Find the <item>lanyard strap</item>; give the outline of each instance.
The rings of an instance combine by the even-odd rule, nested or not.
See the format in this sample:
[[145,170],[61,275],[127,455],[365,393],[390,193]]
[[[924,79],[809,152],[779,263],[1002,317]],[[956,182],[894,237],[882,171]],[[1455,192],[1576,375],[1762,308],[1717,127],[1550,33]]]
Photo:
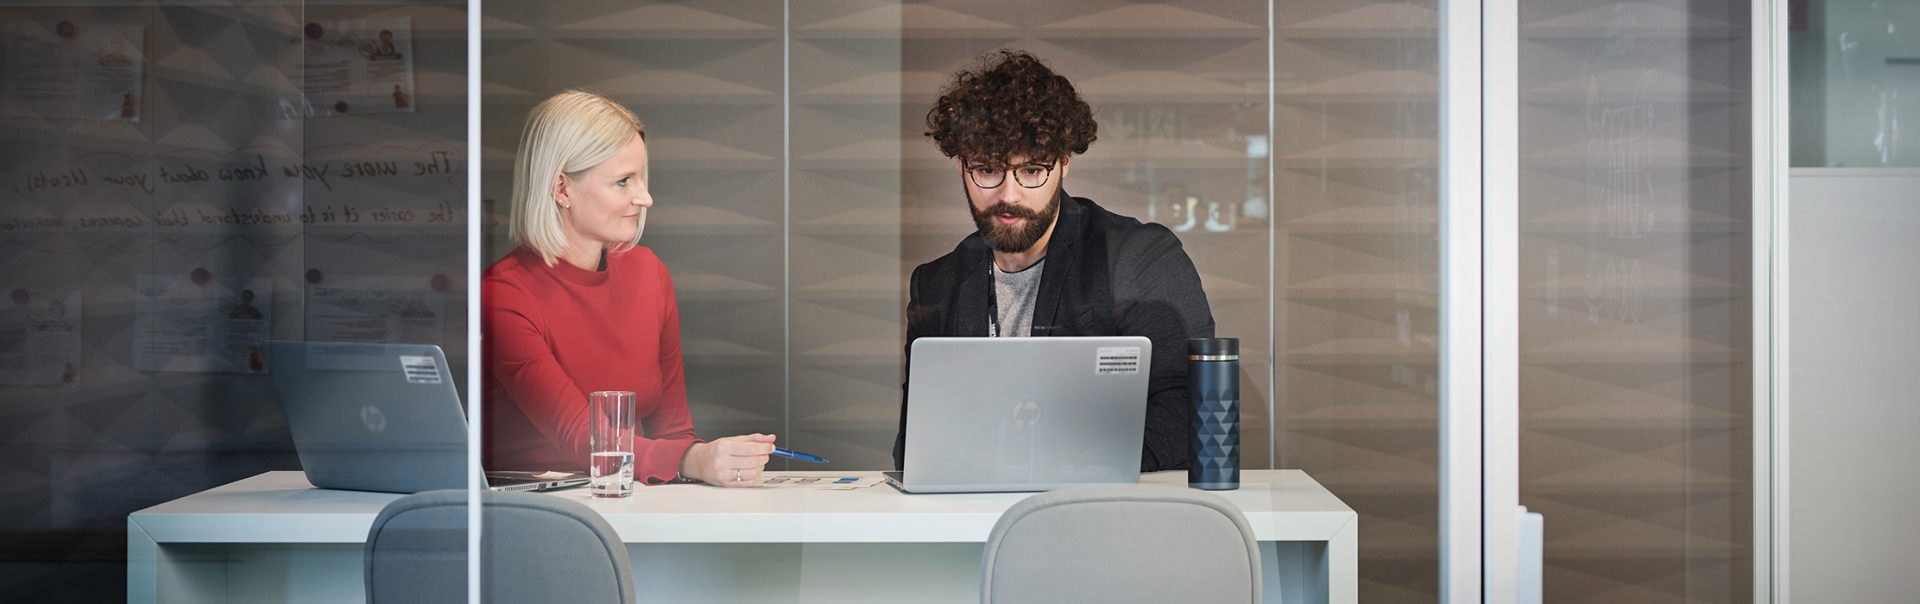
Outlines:
[[989,337],[1000,337],[1000,322],[998,314],[997,293],[998,286],[993,261],[989,258],[988,268],[989,284],[988,312],[989,316]]

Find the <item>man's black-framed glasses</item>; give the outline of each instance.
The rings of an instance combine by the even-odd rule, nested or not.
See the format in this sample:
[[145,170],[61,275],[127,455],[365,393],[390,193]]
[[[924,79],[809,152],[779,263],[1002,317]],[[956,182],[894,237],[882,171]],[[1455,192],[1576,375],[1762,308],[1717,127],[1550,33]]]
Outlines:
[[988,164],[967,165],[966,172],[975,185],[983,189],[992,189],[998,187],[1005,182],[1007,173],[1013,173],[1014,179],[1020,186],[1030,189],[1040,188],[1045,185],[1055,164],[1051,163],[1030,162],[1008,168],[1000,165]]

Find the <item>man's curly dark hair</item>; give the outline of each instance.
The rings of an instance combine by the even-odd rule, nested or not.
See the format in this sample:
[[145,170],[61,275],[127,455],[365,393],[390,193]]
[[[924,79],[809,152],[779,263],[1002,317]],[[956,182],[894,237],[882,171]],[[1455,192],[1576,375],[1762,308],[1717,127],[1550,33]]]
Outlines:
[[934,139],[943,154],[972,162],[1005,162],[1009,156],[1024,156],[1031,161],[1054,162],[1073,154],[1083,154],[1096,139],[1096,125],[1090,107],[1066,79],[1026,52],[1005,49],[982,55],[975,68],[957,72],[927,115],[928,135]]

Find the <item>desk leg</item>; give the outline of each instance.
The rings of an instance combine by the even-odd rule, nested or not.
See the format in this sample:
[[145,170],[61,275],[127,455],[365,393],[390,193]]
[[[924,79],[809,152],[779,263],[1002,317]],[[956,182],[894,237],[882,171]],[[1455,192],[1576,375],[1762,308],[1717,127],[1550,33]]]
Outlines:
[[130,517],[127,524],[127,593],[126,600],[128,604],[156,604],[158,600],[158,545],[135,520]]
[[1356,516],[1332,538],[1328,541],[1326,551],[1327,587],[1328,601],[1334,604],[1354,604],[1358,602],[1358,520]]
[[133,518],[128,519],[128,603],[198,603],[219,604],[229,600],[226,588],[228,561],[223,546],[216,544],[158,544]]

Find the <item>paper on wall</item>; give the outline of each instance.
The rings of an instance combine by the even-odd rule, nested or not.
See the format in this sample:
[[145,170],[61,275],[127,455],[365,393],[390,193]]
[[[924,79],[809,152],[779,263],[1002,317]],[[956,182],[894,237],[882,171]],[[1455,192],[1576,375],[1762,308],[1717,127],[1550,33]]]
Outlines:
[[306,23],[301,36],[288,39],[287,44],[300,47],[300,52],[282,53],[295,63],[285,68],[301,83],[304,96],[300,107],[305,116],[405,112],[412,112],[414,107],[413,54],[410,17],[380,19],[324,20]]
[[11,291],[10,300],[0,301],[0,385],[59,385],[76,383],[79,377],[82,321],[81,310],[81,292],[76,290],[23,289]]
[[136,277],[136,315],[134,345],[134,368],[149,371],[265,373],[263,347],[271,332],[272,286],[268,278],[213,279],[200,269],[184,275],[142,274]]
[[0,89],[7,115],[51,118],[140,121],[143,72],[145,68],[144,26],[126,24],[16,21],[5,28],[7,57],[4,87]]
[[326,272],[319,282],[307,284],[305,322],[307,340],[393,343],[438,344],[442,336],[446,309],[446,294],[434,288],[435,281],[430,277],[343,275]]

